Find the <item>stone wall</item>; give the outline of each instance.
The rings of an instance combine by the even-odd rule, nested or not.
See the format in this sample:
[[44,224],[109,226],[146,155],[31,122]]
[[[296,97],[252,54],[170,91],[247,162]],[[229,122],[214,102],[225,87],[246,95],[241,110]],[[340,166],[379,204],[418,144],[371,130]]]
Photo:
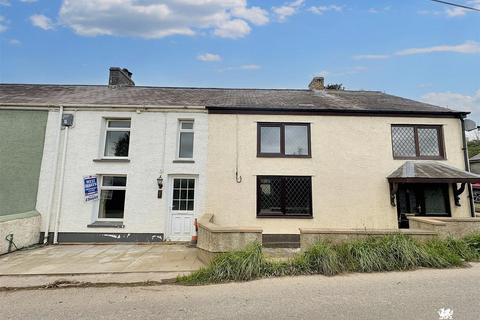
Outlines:
[[[39,242],[40,232],[41,217],[39,213],[35,211],[0,217],[0,254],[3,254],[36,244]],[[6,237],[13,234],[13,242],[15,245],[10,245],[6,238]]]
[[474,232],[480,232],[480,218],[451,218],[429,217],[420,217],[409,217],[409,222],[410,228],[414,229],[425,230],[435,232],[440,236],[450,236],[461,237],[465,236]]
[[397,234],[401,233],[402,234],[408,235],[418,240],[427,240],[437,236],[436,232],[425,230],[400,230],[396,229],[382,230],[366,230],[362,229],[352,230],[319,229],[309,228],[300,228],[300,242],[302,250],[308,249],[311,246],[320,241],[328,241],[336,243],[356,239],[361,239],[374,236],[378,237],[388,235]]
[[207,262],[216,254],[224,252],[239,250],[243,249],[250,243],[255,242],[262,243],[262,229],[257,227],[224,227],[214,224],[214,218],[212,214],[204,214],[198,221],[198,235],[197,248],[200,248],[199,257],[202,261]]

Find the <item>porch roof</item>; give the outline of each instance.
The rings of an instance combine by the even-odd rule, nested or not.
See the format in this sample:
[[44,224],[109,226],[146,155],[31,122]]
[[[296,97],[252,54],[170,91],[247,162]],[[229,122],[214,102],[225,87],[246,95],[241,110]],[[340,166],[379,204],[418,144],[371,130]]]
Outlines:
[[437,161],[407,161],[387,177],[388,181],[392,183],[480,183],[480,175],[474,174]]

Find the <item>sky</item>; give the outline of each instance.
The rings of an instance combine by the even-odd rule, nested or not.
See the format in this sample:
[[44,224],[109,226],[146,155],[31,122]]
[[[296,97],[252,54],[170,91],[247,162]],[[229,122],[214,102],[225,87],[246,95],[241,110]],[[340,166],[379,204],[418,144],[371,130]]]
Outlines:
[[[480,13],[453,7],[427,0],[377,1],[334,0],[330,1],[305,0],[277,1],[214,0],[0,0],[0,83],[106,84],[108,80],[108,68],[112,66],[125,67],[130,70],[137,85],[158,86],[276,88],[306,88],[312,76],[324,76],[326,83],[341,83],[349,90],[375,90],[465,111],[472,111],[471,118],[480,124]],[[463,4],[480,8],[480,0],[451,0]]]

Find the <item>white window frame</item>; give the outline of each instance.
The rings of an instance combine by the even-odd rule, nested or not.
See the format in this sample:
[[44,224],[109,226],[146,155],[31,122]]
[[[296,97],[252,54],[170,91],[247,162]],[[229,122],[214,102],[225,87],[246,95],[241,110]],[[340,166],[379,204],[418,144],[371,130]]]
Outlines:
[[[125,217],[126,192],[127,188],[128,180],[127,175],[123,174],[101,174],[103,175],[99,175],[100,179],[99,190],[99,199],[97,209],[96,217],[96,221],[123,221]],[[100,207],[102,190],[125,190],[125,200],[124,207],[123,218],[101,218],[99,217],[100,211]],[[103,183],[104,177],[125,177],[126,179],[126,185],[124,186],[103,186]]]
[[[179,160],[192,160],[194,159],[195,139],[195,123],[194,119],[179,119],[178,122],[177,143],[176,159]],[[180,139],[181,133],[191,133],[193,134],[192,153],[192,157],[190,158],[180,157]],[[182,129],[182,123],[186,123],[184,122],[192,123],[192,129]]]
[[[101,158],[106,159],[129,159],[130,153],[130,141],[129,144],[129,155],[127,156],[106,156],[105,153],[105,149],[107,142],[107,133],[110,131],[128,131],[130,134],[130,138],[131,136],[131,127],[132,123],[131,118],[105,118],[105,128],[103,137],[103,141],[101,153]],[[130,123],[130,127],[128,128],[109,128],[109,122],[112,121],[129,121]]]

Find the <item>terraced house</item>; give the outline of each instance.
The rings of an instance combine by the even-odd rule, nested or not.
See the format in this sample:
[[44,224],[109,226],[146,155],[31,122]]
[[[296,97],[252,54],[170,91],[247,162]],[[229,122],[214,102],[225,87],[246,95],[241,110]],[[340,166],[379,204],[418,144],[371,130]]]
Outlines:
[[148,87],[135,86],[128,69],[110,68],[109,85],[76,86],[72,85],[26,85],[4,84],[0,86],[0,113],[8,110],[43,111],[48,113],[35,209],[41,215],[41,238],[55,242],[187,241],[196,233],[194,220],[200,218],[199,247],[208,251],[221,251],[255,238],[274,245],[296,243],[300,234],[349,234],[359,232],[395,232],[402,229],[433,231],[423,217],[438,219],[475,219],[470,183],[480,181],[480,176],[468,172],[463,122],[468,112],[456,111],[378,92],[324,89],[323,78],[314,78],[307,89],[239,89]]

